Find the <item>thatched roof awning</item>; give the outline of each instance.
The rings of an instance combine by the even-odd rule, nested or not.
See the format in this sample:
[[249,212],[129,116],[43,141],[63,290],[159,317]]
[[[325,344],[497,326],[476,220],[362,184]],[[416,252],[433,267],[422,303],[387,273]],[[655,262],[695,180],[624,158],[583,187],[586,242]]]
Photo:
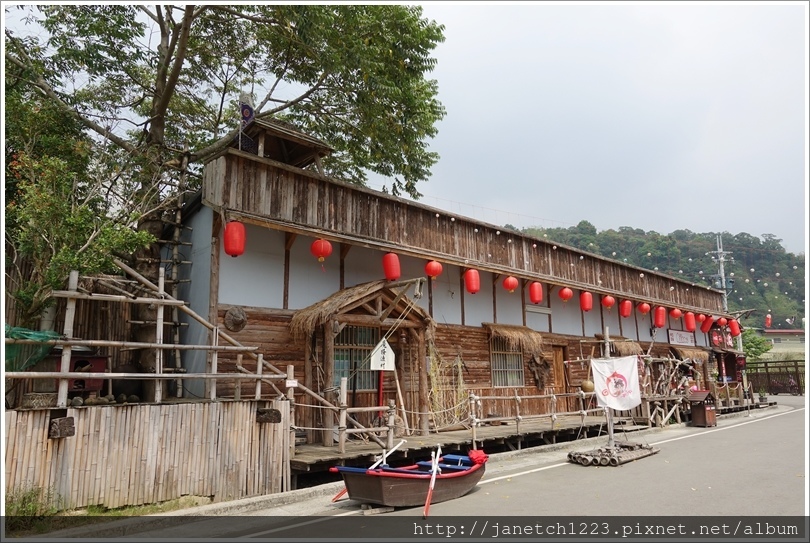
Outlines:
[[[321,301],[313,304],[296,312],[291,321],[290,326],[293,337],[298,338],[305,337],[313,333],[316,328],[324,323],[330,318],[382,291],[392,291],[392,287],[410,288],[406,281],[392,285],[389,281],[379,280],[361,284],[338,291]],[[399,303],[404,310],[405,308],[419,318],[425,321],[429,328],[432,324],[430,317],[424,310],[406,296]],[[390,298],[395,298],[393,292]]]
[[[627,338],[620,336],[610,336],[610,339],[613,351],[620,356],[627,356],[644,354],[644,351],[640,345],[640,344]],[[601,341],[604,341],[604,334],[595,334],[596,338]]]
[[505,339],[507,343],[510,347],[516,347],[521,346],[523,350],[529,353],[541,353],[544,345],[542,335],[538,332],[525,326],[517,325],[509,325],[489,323],[481,323],[487,329],[488,329],[491,335]]
[[709,360],[710,352],[704,349],[689,347],[677,347],[671,346],[670,348],[674,353],[677,356],[684,360],[688,358],[700,362],[705,363]]

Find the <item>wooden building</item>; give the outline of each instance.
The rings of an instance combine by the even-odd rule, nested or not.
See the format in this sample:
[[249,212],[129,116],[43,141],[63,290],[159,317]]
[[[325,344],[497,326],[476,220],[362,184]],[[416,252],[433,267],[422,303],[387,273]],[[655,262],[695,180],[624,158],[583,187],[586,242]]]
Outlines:
[[[319,163],[332,149],[283,123],[255,120],[232,146],[205,165],[201,191],[180,209],[175,231],[164,233],[163,274],[171,288],[154,285],[119,261],[126,276],[86,278],[60,295],[54,327],[69,337],[52,343],[65,347],[78,343],[100,350],[110,374],[59,371],[71,354],[45,361],[31,373],[12,372],[21,396],[49,397],[53,405],[6,412],[6,489],[37,485],[68,497],[65,507],[134,505],[202,493],[220,501],[295,488],[291,465],[307,466],[296,446],[335,451],[334,443],[345,436],[343,416],[351,408],[353,425],[427,436],[477,427],[480,420],[517,422],[503,434],[520,439],[519,421],[541,416],[537,436],[556,426],[557,414],[584,422],[586,412],[580,384],[590,376],[590,359],[598,356],[639,355],[645,405],[642,420],[667,420],[685,384],[695,384],[730,403],[732,382],[718,382],[719,376],[736,376],[737,353],[731,349],[722,292],[324,176]],[[125,385],[150,383],[137,403],[94,406],[64,403],[71,378],[104,379],[103,391],[115,397]],[[162,339],[154,374],[138,374],[134,353],[149,346],[132,341],[134,326],[156,326]],[[371,370],[383,339],[394,363],[384,371]],[[154,322],[139,322],[132,307],[145,301],[156,306]],[[49,434],[50,425],[72,422],[76,433]],[[6,321],[14,325],[15,309],[7,296]],[[119,470],[129,474],[126,490],[118,484]],[[485,432],[498,440],[498,426]],[[259,413],[278,412],[269,420]]]
[[[472,393],[483,395],[497,391],[524,394],[572,392],[588,371],[573,361],[601,355],[605,331],[612,339],[612,353],[626,352],[689,361],[692,377],[704,384],[714,379],[717,360],[707,333],[721,330],[715,320],[732,318],[722,311],[722,293],[693,283],[539,239],[414,202],[326,177],[318,171],[319,160],[331,151],[327,145],[281,124],[258,120],[249,127],[251,150],[231,148],[205,165],[201,197],[184,213],[185,239],[192,243],[189,282],[181,296],[194,310],[227,329],[229,312],[244,316],[239,329],[228,333],[242,344],[259,346],[265,361],[279,369],[292,364],[298,383],[333,403],[341,377],[348,377],[350,406],[384,405],[389,399],[398,402],[405,426],[425,432],[458,422],[459,405]],[[316,430],[336,424],[331,413],[303,407],[316,404],[316,396],[298,392],[295,398],[310,442],[324,438]],[[369,353],[385,337],[396,355],[396,372],[376,372],[369,369]],[[245,244],[238,257],[227,255],[224,242],[230,222],[245,226]],[[191,372],[211,369],[211,356],[188,352],[183,365]],[[687,331],[686,313],[711,318],[711,329]],[[191,321],[184,330],[185,338],[200,338],[208,331]],[[234,356],[220,355],[216,364],[220,371],[238,364]],[[441,274],[430,279],[425,265],[432,260],[441,264]],[[239,395],[232,384],[220,384],[217,396]],[[316,257],[325,240],[332,252],[321,261]],[[386,275],[384,259],[393,259],[395,269]],[[476,273],[479,285],[470,285],[468,269]],[[545,409],[544,399],[526,409]],[[203,397],[207,392],[200,388],[188,392]]]

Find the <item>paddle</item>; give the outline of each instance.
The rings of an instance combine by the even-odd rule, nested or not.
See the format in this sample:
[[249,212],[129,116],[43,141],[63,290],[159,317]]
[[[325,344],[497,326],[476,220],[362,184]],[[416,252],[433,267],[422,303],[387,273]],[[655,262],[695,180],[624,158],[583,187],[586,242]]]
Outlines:
[[[377,467],[381,464],[385,462],[386,458],[399,447],[407,441],[403,439],[394,446],[387,453],[384,449],[382,456],[375,463],[371,465],[368,469],[373,469]],[[332,498],[331,502],[334,502],[340,499],[348,490],[345,486],[339,493]]]
[[431,501],[437,473],[439,470],[439,459],[441,455],[441,446],[438,446],[436,453],[431,452],[431,469],[432,473],[423,514],[423,518],[427,518],[429,511]]

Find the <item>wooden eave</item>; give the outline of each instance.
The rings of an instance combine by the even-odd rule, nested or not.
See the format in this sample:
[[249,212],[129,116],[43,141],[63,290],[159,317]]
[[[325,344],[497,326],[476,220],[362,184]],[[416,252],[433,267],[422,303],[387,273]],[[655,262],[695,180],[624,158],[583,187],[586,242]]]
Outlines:
[[296,312],[292,319],[290,326],[294,333],[312,334],[316,327],[324,324],[332,319],[340,324],[349,324],[386,327],[394,325],[410,328],[432,326],[432,319],[421,307],[407,298],[409,290],[424,279],[420,279],[396,282],[376,281],[361,284],[338,291],[329,297]]
[[516,232],[408,200],[330,178],[313,172],[230,148],[223,156],[207,164],[203,182],[203,203],[227,217],[263,227],[383,251],[389,251],[419,259],[432,259],[464,269],[473,268],[500,276],[513,275],[525,281],[541,281],[549,287],[546,296],[554,295],[554,288],[565,286],[599,295],[608,295],[700,313],[730,317],[722,308],[722,292],[694,283]]

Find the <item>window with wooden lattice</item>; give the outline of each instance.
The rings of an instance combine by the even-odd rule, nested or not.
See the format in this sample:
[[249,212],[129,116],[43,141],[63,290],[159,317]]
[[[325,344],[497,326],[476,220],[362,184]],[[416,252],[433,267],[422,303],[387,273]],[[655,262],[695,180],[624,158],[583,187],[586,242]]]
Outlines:
[[349,391],[376,390],[378,385],[378,372],[370,370],[370,357],[373,350],[380,338],[380,329],[375,327],[345,326],[335,339],[334,350],[334,386],[339,386],[342,377],[347,377],[347,385]]
[[515,345],[502,337],[496,336],[490,337],[490,352],[492,383],[492,387],[523,387],[525,382],[524,374],[523,353],[519,344]]

